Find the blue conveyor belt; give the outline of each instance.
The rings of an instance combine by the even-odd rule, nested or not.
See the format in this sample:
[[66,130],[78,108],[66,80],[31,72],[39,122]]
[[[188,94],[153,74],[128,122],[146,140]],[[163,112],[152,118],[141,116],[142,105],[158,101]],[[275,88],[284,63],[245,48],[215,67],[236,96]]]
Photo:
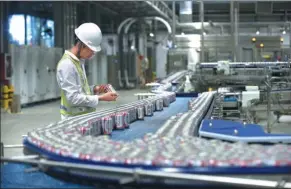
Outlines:
[[143,137],[146,133],[155,133],[166,121],[168,119],[172,116],[181,113],[188,111],[188,109],[187,102],[192,98],[186,97],[182,97],[184,98],[176,98],[176,101],[173,103],[168,107],[164,107],[164,110],[159,112],[159,111],[154,112],[154,116],[152,117],[145,117],[145,119],[143,122],[142,120],[136,121],[130,124],[130,128],[129,129],[121,130],[117,130],[113,131],[112,135],[112,139],[115,140],[119,140],[128,141]]
[[[199,131],[199,135],[203,137],[206,137],[218,139],[230,141],[234,141],[255,142],[267,143],[272,142],[280,142],[291,143],[291,135],[281,134],[271,134],[265,133],[262,127],[262,126],[254,124],[248,124],[244,125],[241,123],[233,121],[223,120],[203,120],[200,127]],[[210,122],[212,122],[212,125],[210,126]]]

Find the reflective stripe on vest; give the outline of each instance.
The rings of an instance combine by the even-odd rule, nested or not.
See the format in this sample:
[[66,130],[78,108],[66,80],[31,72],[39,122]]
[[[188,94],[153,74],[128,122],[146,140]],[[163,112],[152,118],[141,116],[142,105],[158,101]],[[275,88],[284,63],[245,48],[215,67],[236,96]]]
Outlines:
[[[60,112],[62,115],[66,115],[73,116],[84,114],[92,112],[96,110],[95,108],[87,107],[78,107],[74,106],[72,107],[68,102],[63,90],[61,90],[61,99]],[[74,64],[76,68],[82,84],[82,88],[84,92],[88,95],[91,95],[90,86],[89,88],[88,82],[84,74],[83,70],[80,65],[80,62],[75,60],[68,55],[66,54],[64,54],[62,58],[59,62],[58,65],[62,60],[67,58],[71,60]]]

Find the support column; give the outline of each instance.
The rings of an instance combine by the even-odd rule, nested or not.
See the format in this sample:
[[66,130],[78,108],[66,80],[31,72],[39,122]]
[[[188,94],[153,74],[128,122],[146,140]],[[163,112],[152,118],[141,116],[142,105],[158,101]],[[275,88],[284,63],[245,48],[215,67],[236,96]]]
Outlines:
[[201,50],[200,57],[200,61],[203,62],[205,61],[205,54],[204,39],[204,2],[202,1],[200,1],[200,14],[201,30]]
[[4,53],[4,30],[5,32],[4,27],[4,19],[5,21],[4,16],[4,3],[5,3],[7,2],[2,2],[1,0],[0,5],[0,27],[1,25],[0,30],[0,53]]
[[172,1],[172,31],[173,29],[172,34],[172,43],[173,47],[175,46],[175,42],[176,28],[176,10],[175,1]]
[[238,41],[239,33],[238,35],[239,23],[239,15],[238,2],[235,2],[231,1],[230,4],[230,9],[231,27],[231,32],[232,50],[232,60],[233,62],[237,62],[238,60]]
[[0,4],[0,52],[3,53],[7,53],[9,52],[8,37],[9,37],[8,32],[9,34],[8,26],[9,10],[9,6],[10,2],[8,1],[1,1]]
[[54,27],[55,33],[54,40],[55,47],[64,48],[64,40],[63,29],[64,31],[63,16],[64,16],[62,12],[63,12],[63,2],[53,2],[53,13]]
[[235,52],[234,54],[235,44],[234,25],[235,25],[234,22],[234,3],[232,0],[230,3],[230,14],[231,30],[231,35],[232,47],[231,52],[232,58],[232,62],[235,62]]
[[238,57],[239,49],[238,45],[239,35],[239,15],[238,2],[236,2],[234,11],[235,29],[234,27],[235,35],[235,50],[234,48],[235,52],[235,62],[239,61],[239,55]]
[[154,35],[153,39],[154,39],[152,51],[152,71],[155,72],[157,71],[157,60],[156,56],[157,44],[154,42],[157,41],[157,30],[158,32],[157,27],[157,20],[153,20],[153,31]]
[[[117,67],[117,70],[120,71],[121,79],[122,81],[123,76],[123,72],[122,70],[124,69],[123,64],[123,58],[124,58],[123,54],[124,56],[123,51],[123,28],[122,30],[118,36],[118,57],[119,61],[118,61],[119,63]],[[123,83],[123,81],[120,82]]]
[[[291,49],[291,22],[289,22],[289,46]],[[291,59],[291,57],[288,58]],[[290,54],[290,56],[291,56],[291,55]]]

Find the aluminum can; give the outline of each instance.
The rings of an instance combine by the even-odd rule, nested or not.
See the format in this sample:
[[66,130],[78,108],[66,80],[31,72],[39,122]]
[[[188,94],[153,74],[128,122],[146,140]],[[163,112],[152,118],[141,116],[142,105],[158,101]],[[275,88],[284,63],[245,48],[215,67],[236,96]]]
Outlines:
[[95,126],[94,124],[95,130],[95,136],[101,135],[102,133],[102,120],[99,118],[97,118],[95,122]]
[[123,129],[124,127],[124,122],[123,124],[124,120],[123,122],[124,118],[124,115],[121,113],[117,113],[115,116],[115,128],[118,129]]
[[82,136],[90,135],[91,133],[91,128],[88,126],[82,126],[78,128],[80,134],[84,135]]
[[128,112],[124,112],[123,114],[124,124],[124,128],[129,128],[130,121],[129,114]]
[[148,116],[152,116],[153,114],[153,107],[151,103],[149,103],[145,105],[145,115]]
[[140,106],[137,108],[137,119],[142,120],[144,119],[145,112],[144,111],[144,107]]
[[130,110],[130,123],[136,120],[137,120],[137,108],[135,107],[131,109]]
[[[110,120],[112,122],[112,119],[108,116],[104,117],[102,117],[102,134],[107,135],[111,134],[111,130],[112,131],[110,127],[111,127],[110,124]],[[114,123],[111,123],[112,124]]]
[[108,92],[112,92],[116,93],[116,91],[111,84],[108,84],[106,85],[107,89]]
[[111,118],[113,122],[113,130],[115,127],[116,123],[115,122],[116,120],[115,119],[116,113],[114,113],[110,115]]
[[170,99],[171,98],[167,97],[163,99],[163,106],[168,107],[169,107],[170,103]]
[[110,116],[109,118],[109,134],[111,134],[114,128],[114,121]]
[[159,99],[159,104],[162,111],[163,109],[163,99]]
[[[157,99],[159,100],[156,100],[155,104],[157,112],[158,111],[164,110],[163,109],[163,101],[161,99]],[[162,101],[162,105],[161,103]]]

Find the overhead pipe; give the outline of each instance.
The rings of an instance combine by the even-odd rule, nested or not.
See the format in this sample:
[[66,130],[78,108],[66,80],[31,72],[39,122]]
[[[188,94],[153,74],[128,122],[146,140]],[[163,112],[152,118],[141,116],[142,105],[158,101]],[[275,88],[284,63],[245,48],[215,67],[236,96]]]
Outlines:
[[154,2],[149,1],[145,1],[145,3],[146,3],[160,14],[161,16],[170,21],[171,19],[167,16],[169,15],[167,15],[163,12],[157,7],[152,3]]
[[[285,25],[287,23],[291,23],[291,22],[242,22],[238,23],[239,25],[254,26],[262,26],[277,25]],[[228,22],[213,22],[212,24],[215,26],[229,26],[232,24]]]
[[119,35],[121,31],[125,24],[126,24],[135,18],[128,18],[122,22],[119,26],[117,32],[118,36]]
[[118,47],[119,57],[118,55],[119,63],[118,70],[116,71],[120,72],[120,78],[121,76],[120,80],[121,80],[119,83],[122,83],[120,87],[119,85],[120,88],[124,86],[124,84],[122,80],[122,78],[124,78],[124,74],[122,70],[124,69],[123,52],[123,39],[122,30],[126,24],[127,24],[133,20],[133,18],[128,18],[122,22],[118,27],[117,31],[118,37]]
[[[172,33],[172,29],[169,23],[164,19],[160,17],[145,17],[142,19],[147,20],[154,20],[162,22],[166,27],[168,31],[169,35],[170,34]],[[124,32],[125,30],[125,34],[127,34],[132,24],[133,24],[137,21],[139,20],[135,18],[131,20],[130,20],[128,24],[126,26]]]
[[[291,26],[291,22],[241,22],[237,24],[240,26],[252,26],[256,27],[260,26],[277,25],[284,25],[289,23]],[[198,23],[176,23],[176,27],[179,28],[192,28],[198,30],[202,29],[201,28],[201,24],[200,22]],[[204,28],[207,27],[222,27],[231,26],[231,23],[227,22],[211,22],[211,24],[208,22],[204,22]],[[221,30],[223,30],[222,28]]]

